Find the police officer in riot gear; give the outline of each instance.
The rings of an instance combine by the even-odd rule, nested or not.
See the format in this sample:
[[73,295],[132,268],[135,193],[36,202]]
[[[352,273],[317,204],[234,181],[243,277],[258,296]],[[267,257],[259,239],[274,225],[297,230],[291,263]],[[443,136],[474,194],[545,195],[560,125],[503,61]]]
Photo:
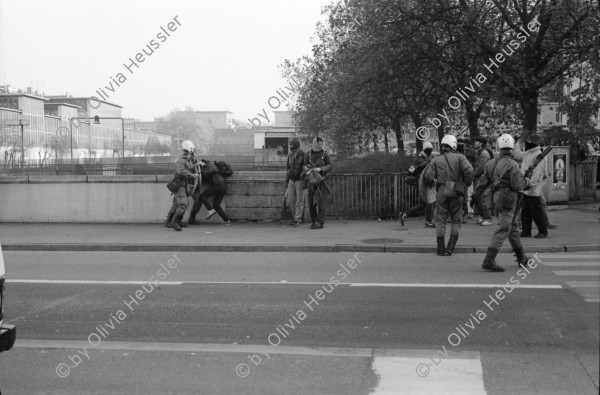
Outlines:
[[503,134],[497,139],[497,144],[500,151],[500,155],[487,163],[485,171],[476,187],[475,195],[480,196],[487,187],[491,185],[493,196],[493,202],[495,209],[499,214],[500,219],[497,230],[493,234],[482,265],[482,269],[494,272],[503,272],[504,268],[498,265],[495,261],[496,255],[507,237],[517,257],[517,263],[521,266],[526,265],[530,258],[525,255],[521,242],[515,212],[519,195],[530,183],[529,178],[524,178],[518,165],[512,157],[515,141],[511,135]]
[[[445,135],[441,142],[441,148],[442,154],[432,160],[424,172],[423,179],[426,184],[435,182],[436,188],[436,214],[437,256],[452,255],[458,238],[462,221],[463,201],[467,192],[466,187],[471,185],[473,178],[473,168],[464,155],[456,153],[457,145],[457,139],[452,135]],[[447,246],[445,246],[445,236],[448,217],[451,217],[451,235]],[[455,193],[451,193],[450,184],[455,183]]]
[[182,219],[188,207],[188,183],[194,178],[199,176],[195,172],[195,167],[192,161],[192,156],[195,148],[193,143],[188,140],[182,141],[182,147],[183,153],[176,163],[174,178],[180,181],[179,189],[174,193],[172,206],[168,214],[165,226],[173,229],[177,231],[181,231],[188,224],[182,223]]

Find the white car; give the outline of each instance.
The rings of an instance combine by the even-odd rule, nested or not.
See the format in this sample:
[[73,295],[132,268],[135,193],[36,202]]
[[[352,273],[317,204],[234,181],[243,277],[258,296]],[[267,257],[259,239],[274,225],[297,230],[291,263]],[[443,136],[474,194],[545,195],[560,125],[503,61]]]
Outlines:
[[16,338],[16,327],[13,325],[4,325],[3,322],[4,291],[5,277],[5,269],[2,248],[0,244],[0,352],[7,351],[11,349],[14,345]]

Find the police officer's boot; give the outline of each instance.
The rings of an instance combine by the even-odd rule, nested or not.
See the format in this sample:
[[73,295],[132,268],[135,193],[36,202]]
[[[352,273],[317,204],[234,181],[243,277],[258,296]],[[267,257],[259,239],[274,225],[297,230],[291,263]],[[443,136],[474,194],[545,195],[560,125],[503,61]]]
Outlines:
[[518,266],[522,267],[526,266],[528,261],[532,258],[525,255],[523,247],[519,247],[514,250],[516,258],[517,258],[516,263],[517,261]]
[[452,255],[453,252],[455,248],[456,243],[458,239],[458,236],[456,235],[451,235],[447,246],[445,250],[445,255],[448,256]]
[[165,226],[165,227],[170,228],[172,228],[172,220],[175,214],[173,211],[173,213],[169,212],[166,219]]
[[444,256],[445,254],[445,239],[442,235],[442,237],[437,237],[437,255],[440,256]]
[[171,228],[172,228],[177,231],[181,231],[182,229],[180,225],[183,215],[181,214],[176,213],[171,223]]
[[504,268],[500,266],[495,263],[495,258],[499,251],[500,250],[496,249],[488,247],[482,266],[482,269],[487,270],[494,272],[504,272]]

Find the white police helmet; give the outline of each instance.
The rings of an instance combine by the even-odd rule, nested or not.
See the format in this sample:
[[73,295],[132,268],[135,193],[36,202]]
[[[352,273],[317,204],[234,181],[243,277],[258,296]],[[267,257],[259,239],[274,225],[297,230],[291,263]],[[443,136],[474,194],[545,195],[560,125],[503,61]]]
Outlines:
[[182,142],[182,149],[191,153],[193,153],[195,149],[194,145],[190,140],[186,140]]
[[433,151],[433,146],[431,142],[424,142],[423,146],[423,150],[428,149],[432,149]]
[[448,145],[452,150],[456,150],[457,148],[457,140],[455,136],[451,135],[446,135],[442,138],[441,145]]
[[499,149],[514,149],[514,146],[515,142],[513,137],[509,134],[503,134],[498,138],[497,143]]

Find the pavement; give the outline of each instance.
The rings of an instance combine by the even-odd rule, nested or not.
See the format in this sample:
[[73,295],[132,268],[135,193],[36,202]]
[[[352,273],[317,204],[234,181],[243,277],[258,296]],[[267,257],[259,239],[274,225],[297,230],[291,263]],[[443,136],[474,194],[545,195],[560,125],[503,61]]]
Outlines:
[[[327,220],[324,229],[310,230],[308,223],[296,228],[277,221],[267,222],[234,222],[231,226],[209,223],[189,227],[180,232],[165,228],[162,224],[86,223],[0,223],[0,243],[4,251],[119,251],[270,252],[387,252],[393,253],[412,252],[434,253],[435,249],[435,229],[425,228],[423,216],[407,219],[404,227],[398,220]],[[550,211],[550,221],[558,226],[550,231],[547,239],[526,238],[521,240],[527,252],[571,252],[600,250],[600,215],[598,202],[581,204],[572,204],[567,208]],[[462,225],[455,253],[482,253],[486,250],[497,223],[494,217],[494,225],[483,227],[475,223],[475,218]],[[507,241],[501,251],[511,251]]]

